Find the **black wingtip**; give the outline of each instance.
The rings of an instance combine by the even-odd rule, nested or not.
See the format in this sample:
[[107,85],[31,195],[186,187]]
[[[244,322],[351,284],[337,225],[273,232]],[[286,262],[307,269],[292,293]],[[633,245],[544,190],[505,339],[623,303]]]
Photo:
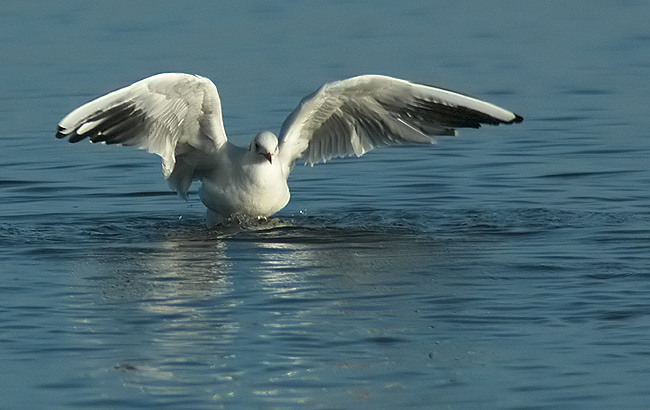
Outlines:
[[522,122],[524,118],[522,116],[515,114],[514,113],[515,117],[514,119],[509,122],[511,123],[520,123]]
[[75,143],[82,140],[87,137],[85,136],[87,135],[80,135],[75,132],[77,131],[70,132],[66,132],[64,128],[60,126],[59,125],[56,135],[55,135],[57,139],[59,139],[70,138],[67,140],[71,143]]
[[61,139],[66,137],[68,135],[63,132],[64,128],[60,126],[58,126],[56,135],[55,135],[57,139]]

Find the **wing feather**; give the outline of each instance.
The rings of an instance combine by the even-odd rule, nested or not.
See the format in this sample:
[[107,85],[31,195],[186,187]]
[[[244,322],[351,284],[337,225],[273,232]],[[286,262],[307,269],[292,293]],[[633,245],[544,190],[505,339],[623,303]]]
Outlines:
[[[216,87],[209,79],[194,75],[178,73],[164,73],[147,78],[86,103],[69,114],[59,123],[57,138],[68,138],[72,144],[87,138],[95,143],[117,144],[139,148],[158,155],[162,158],[163,174],[182,196],[186,194],[197,166],[209,159],[227,140],[223,124],[220,99]],[[178,161],[184,161],[183,166],[176,167]],[[175,170],[184,175],[173,175]]]
[[380,75],[365,75],[325,84],[314,93],[306,97],[284,122],[280,134],[280,157],[289,168],[300,158],[311,165],[334,158],[353,155],[360,156],[376,147],[389,145],[434,143],[436,135],[455,135],[455,129],[463,127],[477,128],[484,124],[494,125],[521,122],[522,117],[489,103],[455,92]]

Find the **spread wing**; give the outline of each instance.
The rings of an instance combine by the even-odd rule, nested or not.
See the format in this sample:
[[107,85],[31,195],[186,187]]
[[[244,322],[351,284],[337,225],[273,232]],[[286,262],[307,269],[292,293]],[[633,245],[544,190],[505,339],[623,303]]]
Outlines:
[[163,175],[180,194],[185,196],[198,166],[209,161],[213,155],[227,140],[223,124],[220,99],[215,85],[207,78],[188,74],[174,73],[163,73],[144,79],[91,101],[71,112],[59,124],[57,138],[67,138],[73,143],[88,138],[93,142],[133,146],[158,155],[162,158]]
[[454,92],[381,75],[365,75],[325,84],[313,94],[305,98],[283,123],[280,134],[280,157],[289,168],[300,158],[311,164],[325,162],[331,158],[355,155],[359,157],[375,147],[388,145],[434,143],[436,135],[455,135],[455,128],[466,127],[478,128],[483,124],[507,124],[521,122],[522,117],[489,103]]

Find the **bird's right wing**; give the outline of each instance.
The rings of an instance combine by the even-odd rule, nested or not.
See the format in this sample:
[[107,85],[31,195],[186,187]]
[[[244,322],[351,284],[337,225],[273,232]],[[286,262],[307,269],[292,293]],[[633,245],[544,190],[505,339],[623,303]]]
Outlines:
[[67,138],[73,143],[88,138],[93,142],[131,146],[143,149],[161,156],[163,174],[182,196],[186,194],[192,179],[195,166],[213,155],[227,140],[223,124],[220,99],[215,85],[208,79],[200,76],[178,73],[164,73],[149,77],[91,101],[73,111],[60,121],[56,138]]

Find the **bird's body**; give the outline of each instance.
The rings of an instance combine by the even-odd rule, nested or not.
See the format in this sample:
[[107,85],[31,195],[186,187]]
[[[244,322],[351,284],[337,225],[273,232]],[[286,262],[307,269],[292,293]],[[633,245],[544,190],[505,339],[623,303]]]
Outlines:
[[[279,161],[269,161],[264,155],[229,144],[220,153],[215,164],[215,168],[206,174],[202,179],[202,185],[199,192],[201,200],[208,207],[207,216],[207,223],[212,226],[221,223],[225,218],[235,215],[239,215],[247,217],[268,217],[278,212],[286,206],[290,197],[289,188],[287,182],[288,174],[285,174]],[[275,143],[277,147],[277,138]]]
[[522,117],[491,104],[457,93],[380,75],[365,75],[325,84],[313,94],[305,98],[283,123],[279,138],[269,131],[259,132],[248,148],[236,147],[226,137],[217,89],[209,79],[189,74],[165,73],[149,77],[89,102],[70,113],[60,122],[57,137],[76,142],[88,137],[93,142],[134,146],[159,155],[162,159],[163,175],[180,195],[185,197],[193,180],[201,180],[200,197],[207,208],[207,223],[214,226],[233,216],[264,219],[286,207],[290,197],[287,181],[294,164],[300,159],[312,165],[332,158],[354,155],[358,157],[377,146],[434,143],[436,135],[454,135],[457,127],[478,127],[482,124],[516,123],[522,121]]

